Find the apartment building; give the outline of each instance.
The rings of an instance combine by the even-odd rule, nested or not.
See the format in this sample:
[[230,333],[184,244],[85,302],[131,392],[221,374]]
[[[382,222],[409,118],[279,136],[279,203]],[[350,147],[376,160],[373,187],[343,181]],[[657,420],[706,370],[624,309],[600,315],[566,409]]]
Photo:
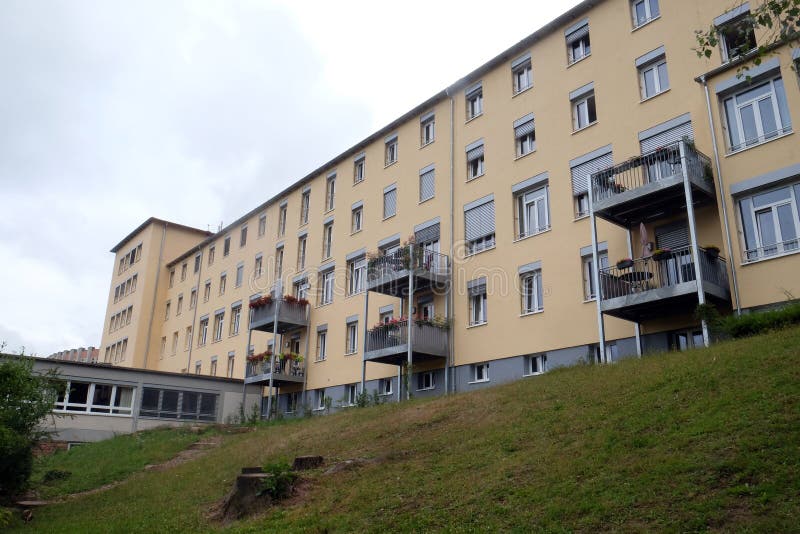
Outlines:
[[[649,351],[687,348],[709,343],[707,326],[694,316],[698,304],[712,304],[723,313],[744,312],[800,296],[798,243],[800,186],[800,146],[793,136],[792,117],[800,117],[800,88],[797,72],[800,50],[779,46],[757,67],[745,51],[765,37],[742,25],[751,5],[719,1],[607,0],[582,3],[214,234],[150,218],[115,247],[118,267],[113,275],[102,347],[106,363],[169,371],[235,377],[263,385],[270,394],[266,409],[288,413],[354,404],[360,391],[375,392],[387,399],[473,389],[584,362],[608,362]],[[696,56],[694,31],[712,24],[723,30],[719,53],[706,60]]]

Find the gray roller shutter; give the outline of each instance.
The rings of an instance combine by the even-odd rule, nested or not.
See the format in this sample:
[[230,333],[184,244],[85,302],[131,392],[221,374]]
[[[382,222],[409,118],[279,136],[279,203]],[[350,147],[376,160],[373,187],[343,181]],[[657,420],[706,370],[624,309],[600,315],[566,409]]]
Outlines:
[[492,200],[481,205],[472,208],[465,211],[465,240],[472,241],[495,233],[495,212],[494,201]]
[[473,296],[478,295],[486,293],[486,277],[480,277],[480,278],[468,281],[467,285],[468,295]]
[[535,127],[534,117],[532,113],[528,115],[515,121],[513,127],[514,125],[515,138],[519,138],[529,134],[534,131]]
[[574,42],[589,34],[589,25],[588,18],[580,23],[575,25],[567,30],[565,35],[566,41],[569,44]]
[[613,157],[611,152],[575,166],[571,168],[573,196],[579,196],[588,192],[588,180],[590,175],[613,166]]
[[656,150],[657,148],[664,147],[677,143],[684,137],[694,140],[694,133],[691,121],[685,123],[653,136],[640,141],[641,154],[647,153]]
[[480,143],[480,145],[467,151],[467,160],[470,161],[474,160],[484,155],[484,145]]
[[430,226],[419,231],[415,232],[415,243],[428,243],[440,240],[440,223],[435,224]]
[[435,193],[435,170],[432,169],[426,172],[425,172],[420,175],[420,202],[434,197]]
[[679,248],[688,246],[690,243],[690,236],[687,224],[684,222],[679,222],[655,228],[656,244],[657,248],[674,250]]
[[384,218],[391,216],[396,214],[397,194],[396,188],[384,193]]

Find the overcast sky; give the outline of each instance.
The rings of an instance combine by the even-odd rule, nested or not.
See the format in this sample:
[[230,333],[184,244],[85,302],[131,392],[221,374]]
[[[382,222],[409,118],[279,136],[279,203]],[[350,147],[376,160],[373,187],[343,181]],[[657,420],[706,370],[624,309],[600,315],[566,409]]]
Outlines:
[[575,5],[578,1],[522,2],[511,0],[440,2],[415,0],[399,2],[203,1],[71,1],[1,0],[0,5],[0,299],[0,338],[9,350],[46,355],[59,350],[100,343],[113,260],[109,249],[150,215],[203,229],[233,220]]

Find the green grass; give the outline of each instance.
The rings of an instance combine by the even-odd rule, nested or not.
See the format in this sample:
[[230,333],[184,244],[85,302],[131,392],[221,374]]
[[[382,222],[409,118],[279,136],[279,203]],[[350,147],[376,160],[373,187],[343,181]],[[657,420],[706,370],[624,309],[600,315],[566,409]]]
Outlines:
[[202,458],[163,472],[140,472],[115,489],[42,509],[28,528],[46,532],[190,532],[224,529],[207,520],[207,510],[229,491],[240,467],[289,460],[298,454],[322,454],[328,462],[362,456],[379,461],[333,475],[313,471],[302,495],[259,515],[223,528],[230,532],[477,531],[733,531],[781,532],[798,531],[800,507],[800,327],[756,337],[721,343],[710,349],[658,355],[607,366],[576,367],[469,394],[362,409],[262,428],[253,433],[224,436],[223,445]]
[[[106,484],[124,479],[132,473],[140,471],[147,465],[166,461],[202,437],[183,429],[168,429],[164,428],[122,436],[112,439],[84,445],[38,458],[35,464],[31,483],[42,498],[48,499],[99,487]],[[69,472],[69,476],[48,482],[43,481],[44,474],[54,470]]]

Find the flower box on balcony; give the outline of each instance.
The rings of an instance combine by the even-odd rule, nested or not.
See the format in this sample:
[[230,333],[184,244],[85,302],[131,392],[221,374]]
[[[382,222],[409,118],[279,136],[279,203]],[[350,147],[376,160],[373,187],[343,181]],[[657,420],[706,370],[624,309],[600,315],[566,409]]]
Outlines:
[[707,257],[708,257],[712,259],[717,259],[719,255],[720,251],[720,250],[717,246],[713,245],[709,246],[704,247],[704,251]]
[[624,259],[622,259],[618,261],[617,261],[616,265],[617,269],[621,269],[619,270],[626,269],[632,267],[634,263],[632,259],[628,258]]
[[670,249],[656,249],[652,255],[653,260],[658,261],[662,261],[671,258],[673,254]]

